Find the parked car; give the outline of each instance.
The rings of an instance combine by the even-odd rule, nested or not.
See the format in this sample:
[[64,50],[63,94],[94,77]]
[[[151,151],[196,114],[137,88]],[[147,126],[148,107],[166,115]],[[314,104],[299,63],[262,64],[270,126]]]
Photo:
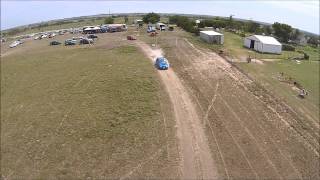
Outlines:
[[51,34],[50,35],[49,33],[48,38],[52,38],[57,35],[54,33]]
[[79,40],[85,38],[82,36],[78,36],[80,37],[74,37],[71,39],[75,40]]
[[110,33],[117,32],[118,31],[116,27],[111,27],[108,29]]
[[72,45],[76,45],[77,41],[72,39],[68,39],[66,40],[65,41],[65,46]]
[[40,36],[35,36],[34,40],[41,40],[43,38]]
[[87,38],[92,39],[98,38],[98,36],[94,34],[89,34],[87,37]]
[[147,33],[156,32],[156,29],[154,27],[150,26],[149,26],[147,30]]
[[22,43],[20,40],[16,40],[18,41],[15,41],[8,46],[11,48],[13,48],[19,45],[19,44],[23,44]]
[[167,70],[169,67],[169,63],[167,59],[163,57],[159,57],[156,59],[155,66],[158,68],[156,69],[163,70]]
[[51,40],[50,45],[60,45],[61,43],[57,41],[52,41]]
[[93,39],[85,38],[81,39],[80,39],[79,43],[82,44],[92,44],[93,43]]

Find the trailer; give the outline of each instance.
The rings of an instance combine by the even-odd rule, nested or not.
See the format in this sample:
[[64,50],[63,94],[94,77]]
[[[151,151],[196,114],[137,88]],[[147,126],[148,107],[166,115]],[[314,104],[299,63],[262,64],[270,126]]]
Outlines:
[[159,30],[163,31],[166,30],[166,25],[164,23],[160,23],[160,22],[156,24],[156,28]]

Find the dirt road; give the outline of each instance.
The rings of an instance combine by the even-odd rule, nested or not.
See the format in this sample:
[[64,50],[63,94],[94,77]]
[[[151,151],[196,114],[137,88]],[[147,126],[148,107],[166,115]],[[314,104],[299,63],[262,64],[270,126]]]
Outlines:
[[[180,80],[171,67],[169,70],[163,71],[158,71],[161,78],[166,87],[172,102],[174,110],[176,122],[177,130],[177,134],[179,141],[180,146],[179,146],[181,161],[180,165],[181,177],[183,179],[218,179],[217,169],[213,160],[209,147],[207,137],[205,136],[204,127],[196,111],[196,108],[191,100],[187,91],[182,84]],[[143,42],[140,41],[136,43],[148,57],[154,62],[155,58],[162,55],[161,49],[153,49],[149,46]]]

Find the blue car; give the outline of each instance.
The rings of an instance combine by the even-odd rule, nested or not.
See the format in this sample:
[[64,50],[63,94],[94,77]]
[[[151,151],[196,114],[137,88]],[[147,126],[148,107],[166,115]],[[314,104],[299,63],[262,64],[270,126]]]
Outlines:
[[163,57],[159,57],[156,59],[155,66],[160,70],[167,70],[169,67],[169,63],[167,59]]

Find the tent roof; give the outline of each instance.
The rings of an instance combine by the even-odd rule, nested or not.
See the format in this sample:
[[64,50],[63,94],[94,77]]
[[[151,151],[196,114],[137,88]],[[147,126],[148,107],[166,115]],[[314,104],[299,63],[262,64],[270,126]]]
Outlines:
[[281,45],[282,44],[273,37],[269,36],[256,35],[252,35],[252,36],[247,37],[250,39],[251,38],[252,40],[252,38],[261,42],[265,44]]
[[223,34],[213,31],[199,31],[202,33],[209,35],[223,35]]

